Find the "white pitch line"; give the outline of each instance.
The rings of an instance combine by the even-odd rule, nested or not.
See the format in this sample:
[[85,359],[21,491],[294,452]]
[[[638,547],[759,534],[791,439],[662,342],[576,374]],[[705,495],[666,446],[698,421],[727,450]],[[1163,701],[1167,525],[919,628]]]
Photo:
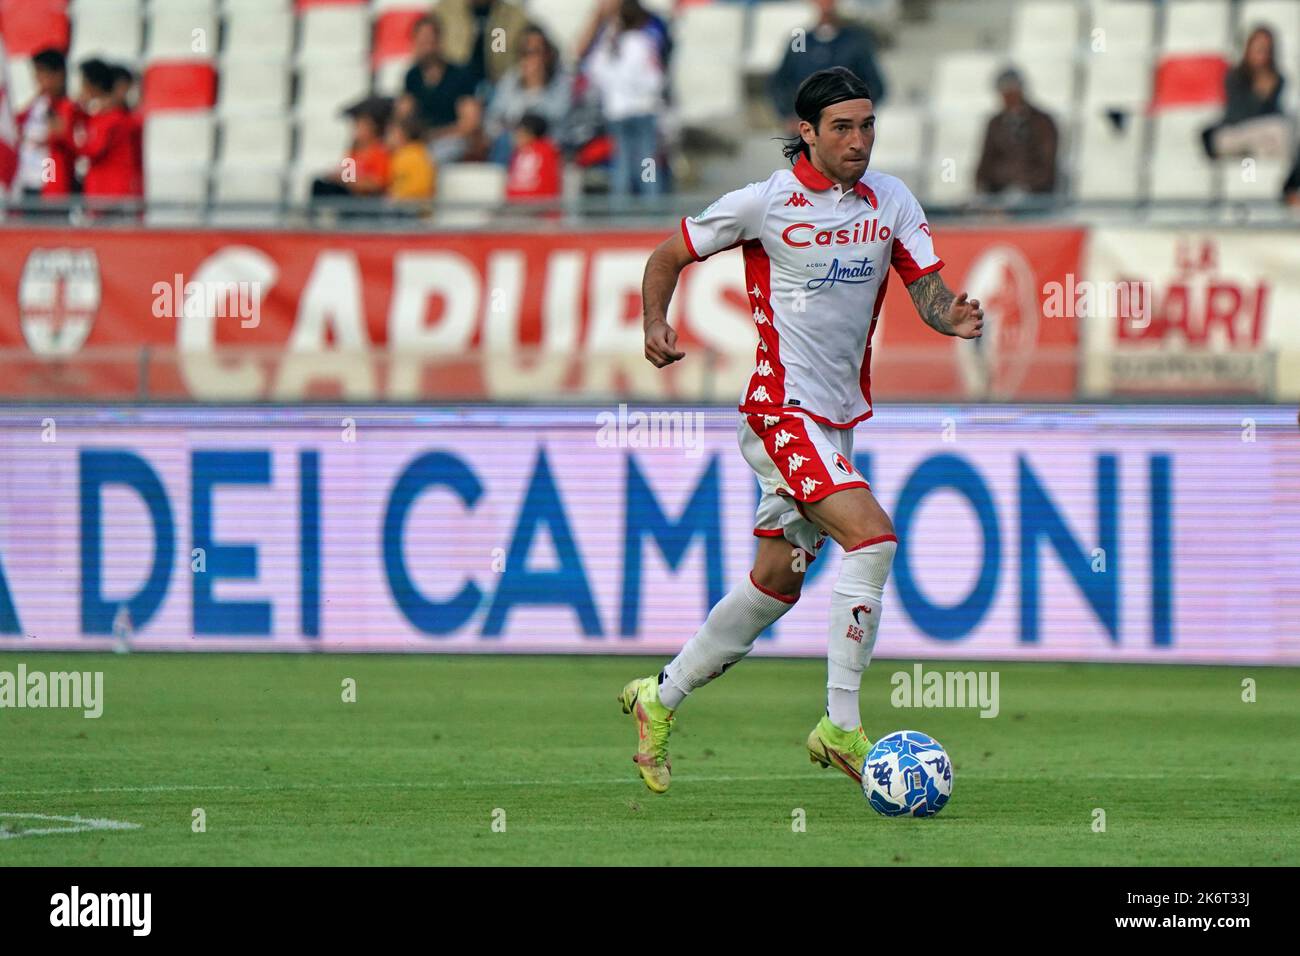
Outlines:
[[44,835],[113,830],[129,830],[140,829],[141,825],[128,822],[75,816],[64,816],[35,813],[0,812],[0,820],[9,819],[37,820],[45,822],[59,822],[73,824],[70,826],[24,829],[17,831],[0,828],[0,840]]
[[[238,784],[171,784],[59,789],[28,789],[0,790],[0,798],[15,796],[69,796],[112,793],[175,793],[195,791],[212,792],[260,792],[302,790],[414,790],[505,787],[621,786],[640,783],[634,774],[619,777],[555,779],[349,783],[295,783],[246,785]],[[678,776],[678,783],[756,783],[778,781],[803,781],[838,780],[839,774],[820,777],[811,771],[799,774]],[[1169,780],[1169,774],[1148,773],[1144,774],[1087,774],[1074,777],[1055,775],[1051,779],[1057,783],[1074,780],[1083,782]],[[972,769],[958,775],[979,781],[998,782],[1024,782],[1039,779],[1033,774],[986,774]],[[1234,773],[1179,774],[1179,779],[1228,780],[1236,778]],[[1282,775],[1271,779],[1283,782],[1300,781],[1300,775]]]

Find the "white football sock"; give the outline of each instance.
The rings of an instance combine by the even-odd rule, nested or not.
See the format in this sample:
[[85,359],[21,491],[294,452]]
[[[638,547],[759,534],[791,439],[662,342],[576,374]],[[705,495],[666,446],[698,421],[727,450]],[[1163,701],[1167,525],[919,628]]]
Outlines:
[[852,730],[860,726],[859,693],[862,675],[870,661],[878,629],[884,588],[897,546],[897,539],[891,534],[868,540],[844,554],[831,601],[828,648],[827,712],[832,723],[841,729]]
[[798,597],[778,594],[756,586],[751,575],[721,599],[713,608],[701,628],[666,667],[660,677],[659,700],[665,706],[674,710],[690,692],[708,683],[749,652],[755,639],[793,606]]

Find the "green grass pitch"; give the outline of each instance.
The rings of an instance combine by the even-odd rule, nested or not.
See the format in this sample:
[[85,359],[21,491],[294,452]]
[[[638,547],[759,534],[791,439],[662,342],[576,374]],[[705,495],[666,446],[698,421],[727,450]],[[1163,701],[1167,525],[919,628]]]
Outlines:
[[[991,669],[1000,673],[1001,713],[983,720],[975,709],[893,709],[889,676],[911,663],[878,660],[868,671],[863,694],[864,725],[872,738],[897,729],[923,729],[943,742],[955,762],[954,798],[938,817],[927,820],[879,818],[847,777],[809,764],[802,741],[822,711],[824,662],[750,659],[681,707],[673,740],[674,785],[665,797],[646,792],[631,762],[635,732],[614,698],[626,679],[651,672],[660,662],[626,658],[467,656],[60,655],[0,653],[0,670],[103,670],[105,711],[97,721],[68,710],[0,710],[0,813],[76,816],[138,824],[138,829],[13,835],[63,824],[0,816],[0,865],[484,864],[1221,865],[1300,863],[1300,669],[926,662],[928,669]],[[1257,683],[1257,703],[1242,702],[1244,677]],[[356,680],[357,702],[342,702],[344,679]],[[207,832],[192,832],[194,809],[204,810]],[[1097,808],[1105,810],[1105,833],[1092,829]]]

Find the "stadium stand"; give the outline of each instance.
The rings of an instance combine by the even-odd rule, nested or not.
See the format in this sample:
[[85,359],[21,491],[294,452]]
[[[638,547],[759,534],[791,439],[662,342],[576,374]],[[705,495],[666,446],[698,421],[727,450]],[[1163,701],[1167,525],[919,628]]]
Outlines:
[[[1223,103],[1224,74],[1241,56],[1242,37],[1256,24],[1268,24],[1276,38],[1285,112],[1293,116],[1300,99],[1300,4],[1285,0],[996,0],[976,5],[940,0],[930,3],[870,2],[844,6],[845,14],[864,18],[882,39],[881,64],[895,94],[882,106],[875,167],[908,177],[926,204],[957,211],[976,198],[973,172],[989,116],[999,107],[993,79],[1010,64],[1024,76],[1029,100],[1054,116],[1060,135],[1061,186],[1049,206],[1119,203],[1145,205],[1196,200],[1272,204],[1290,163],[1262,157],[1243,180],[1240,159],[1209,160],[1201,148],[1200,133]],[[199,218],[241,206],[266,218],[307,201],[310,181],[346,152],[348,128],[340,110],[368,94],[397,95],[410,64],[412,24],[435,5],[412,0],[2,0],[11,99],[20,106],[33,96],[30,56],[46,46],[68,51],[71,93],[77,93],[76,66],[93,56],[124,65],[141,76],[139,108],[145,117],[148,202],[196,204],[188,215]],[[708,195],[719,176],[765,177],[775,154],[770,140],[781,131],[761,95],[762,79],[774,70],[793,32],[813,22],[813,6],[800,0],[751,3],[657,1],[646,6],[672,23],[671,108],[665,120],[679,177],[676,193]],[[568,68],[575,67],[597,0],[526,0],[525,13],[549,32]],[[500,168],[444,169],[440,201],[495,207],[502,201]],[[584,160],[565,175],[571,200],[591,185]],[[481,213],[442,220],[479,223]]]

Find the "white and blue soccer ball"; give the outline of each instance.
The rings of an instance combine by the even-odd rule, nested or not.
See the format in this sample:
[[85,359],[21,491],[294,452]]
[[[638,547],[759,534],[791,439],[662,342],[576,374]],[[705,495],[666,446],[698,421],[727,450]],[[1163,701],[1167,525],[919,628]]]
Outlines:
[[866,758],[861,786],[867,800],[878,813],[888,816],[932,816],[938,813],[948,801],[952,792],[953,774],[951,762],[944,748],[930,736],[916,731],[898,731],[883,737],[874,744]]

